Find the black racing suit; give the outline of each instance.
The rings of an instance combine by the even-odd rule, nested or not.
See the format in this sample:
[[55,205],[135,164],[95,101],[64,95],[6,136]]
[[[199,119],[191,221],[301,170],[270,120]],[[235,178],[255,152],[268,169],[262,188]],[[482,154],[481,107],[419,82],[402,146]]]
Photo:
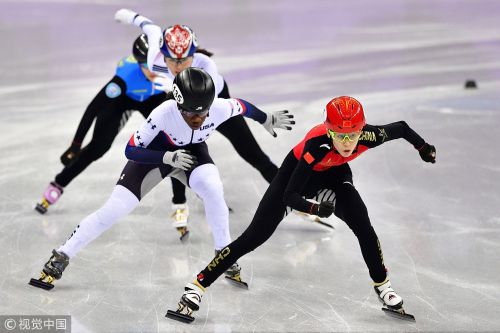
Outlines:
[[223,249],[197,277],[198,282],[204,287],[208,287],[226,270],[243,255],[254,250],[268,240],[287,213],[287,207],[310,214],[313,206],[306,198],[311,198],[320,201],[334,201],[335,207],[334,214],[346,223],[358,239],[363,257],[373,281],[377,283],[385,281],[387,275],[378,238],[371,224],[366,207],[353,183],[351,170],[347,162],[357,157],[365,151],[393,139],[404,138],[418,150],[426,142],[403,121],[382,126],[366,125],[356,147],[351,156],[343,158],[332,145],[331,139],[327,136],[325,126],[321,124],[313,128],[299,144],[287,155],[278,172],[265,193],[250,224],[240,237]]

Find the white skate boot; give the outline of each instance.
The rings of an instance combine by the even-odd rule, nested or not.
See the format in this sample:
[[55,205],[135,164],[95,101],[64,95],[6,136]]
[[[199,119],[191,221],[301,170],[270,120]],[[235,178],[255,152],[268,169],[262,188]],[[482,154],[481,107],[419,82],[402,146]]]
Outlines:
[[63,193],[63,187],[59,186],[56,182],[51,182],[48,186],[43,195],[41,202],[36,204],[35,210],[44,215],[47,211],[49,206],[56,203],[59,199],[60,197]]
[[385,313],[391,315],[400,319],[404,319],[408,320],[415,321],[415,319],[413,315],[405,313],[403,306],[403,299],[395,292],[391,286],[389,279],[386,279],[385,281],[379,284],[375,284],[374,289],[378,296],[379,300],[383,303],[384,307],[382,309]]
[[180,240],[183,242],[188,240],[189,236],[189,231],[187,227],[188,220],[189,216],[189,209],[187,203],[182,204],[172,204],[172,210],[173,212],[171,216],[172,220],[172,226],[181,233]]
[[185,290],[178,304],[178,308],[176,311],[168,310],[166,316],[169,318],[187,323],[193,322],[195,318],[191,316],[192,312],[199,310],[200,303],[205,290],[196,280],[194,283],[189,283],[185,286]]

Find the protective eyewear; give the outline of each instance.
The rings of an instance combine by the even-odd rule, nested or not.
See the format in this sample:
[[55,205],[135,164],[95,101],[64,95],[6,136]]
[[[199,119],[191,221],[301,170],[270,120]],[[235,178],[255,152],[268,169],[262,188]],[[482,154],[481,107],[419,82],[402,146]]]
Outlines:
[[199,112],[195,112],[189,111],[182,109],[180,109],[181,114],[189,118],[196,116],[203,117],[208,115],[209,111],[210,110],[206,110]]
[[190,58],[191,57],[187,57],[183,58],[176,59],[172,58],[166,58],[167,62],[177,65],[182,65],[186,63]]
[[342,143],[346,141],[353,142],[360,138],[361,132],[362,131],[357,132],[345,133],[338,133],[328,129],[328,134],[332,139]]

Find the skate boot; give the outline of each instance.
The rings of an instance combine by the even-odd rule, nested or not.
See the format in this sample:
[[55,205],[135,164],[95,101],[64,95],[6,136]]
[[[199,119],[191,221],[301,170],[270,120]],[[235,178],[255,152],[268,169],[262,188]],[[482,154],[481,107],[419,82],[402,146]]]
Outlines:
[[[226,280],[232,284],[239,287],[246,289],[248,289],[248,284],[241,279],[241,275],[240,274],[241,270],[241,266],[236,262],[228,268],[224,273]],[[215,250],[215,255],[218,256],[221,251],[219,250]]]
[[403,308],[403,299],[395,292],[391,286],[389,279],[386,279],[383,283],[375,284],[374,289],[378,296],[379,301],[385,306],[381,309],[387,314],[400,319],[404,319],[414,321],[415,319],[413,315],[407,314]]
[[36,204],[35,210],[44,215],[47,211],[49,206],[56,203],[60,197],[63,193],[63,187],[59,186],[56,182],[51,182],[48,186],[43,195],[41,202]]
[[62,252],[57,252],[56,250],[52,250],[52,255],[49,260],[45,264],[43,270],[42,268],[41,276],[38,280],[32,278],[28,284],[47,290],[54,288],[53,281],[54,279],[59,280],[62,276],[63,272],[69,263],[69,257]]
[[189,237],[189,231],[187,225],[189,215],[189,211],[187,203],[182,204],[172,204],[172,210],[173,212],[171,216],[172,220],[172,225],[176,230],[180,232],[180,238],[181,242],[187,241]]
[[192,312],[199,310],[201,299],[205,290],[196,280],[194,283],[189,283],[185,286],[185,290],[178,304],[178,308],[176,311],[170,310],[167,311],[166,317],[187,323],[191,323],[195,318],[191,316]]

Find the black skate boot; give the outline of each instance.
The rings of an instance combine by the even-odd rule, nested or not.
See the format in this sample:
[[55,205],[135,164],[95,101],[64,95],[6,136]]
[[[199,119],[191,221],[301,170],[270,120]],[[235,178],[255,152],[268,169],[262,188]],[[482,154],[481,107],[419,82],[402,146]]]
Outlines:
[[415,321],[414,316],[406,313],[403,307],[403,299],[395,292],[391,286],[389,279],[386,279],[383,283],[375,284],[374,288],[379,300],[384,306],[382,309],[385,313],[393,317],[397,318],[411,321]]
[[196,280],[194,283],[189,283],[185,286],[185,290],[178,304],[178,308],[176,311],[170,310],[167,311],[166,317],[186,323],[190,323],[194,321],[195,318],[191,315],[194,311],[198,311],[205,288],[200,285]]
[[52,255],[49,260],[45,264],[43,270],[42,268],[41,276],[38,280],[32,278],[29,283],[30,285],[41,288],[46,290],[50,290],[54,287],[53,282],[54,279],[59,280],[62,276],[63,272],[69,263],[69,257],[64,253],[53,250]]
[[[228,268],[224,273],[226,280],[232,284],[239,287],[246,289],[248,289],[248,284],[241,279],[241,275],[240,274],[241,270],[241,266],[236,262]],[[221,250],[215,250],[215,256],[219,255],[220,251]]]

